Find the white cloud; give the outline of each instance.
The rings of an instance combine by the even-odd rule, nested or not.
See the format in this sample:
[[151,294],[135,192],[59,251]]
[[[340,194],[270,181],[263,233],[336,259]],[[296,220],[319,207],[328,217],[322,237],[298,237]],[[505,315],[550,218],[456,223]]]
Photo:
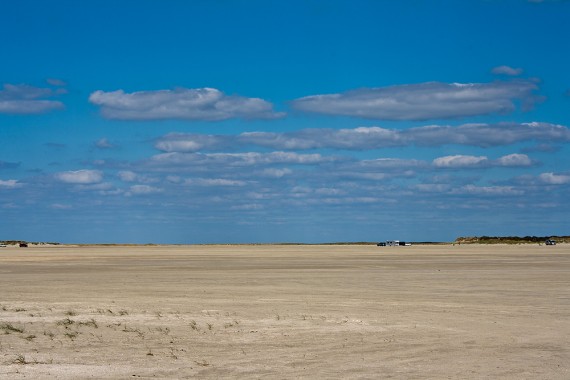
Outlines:
[[396,170],[400,170],[408,168],[419,168],[427,166],[425,161],[413,159],[382,158],[360,161],[358,164],[359,167],[371,169],[379,169],[388,170],[392,169]]
[[263,205],[256,203],[250,203],[252,204],[237,205],[233,206],[230,208],[231,210],[250,211],[260,210],[264,208]]
[[179,165],[202,165],[200,166],[210,165],[244,166],[278,164],[318,164],[320,163],[334,161],[335,157],[324,157],[319,154],[302,154],[291,152],[280,152],[260,153],[256,152],[234,153],[211,153],[207,154],[199,153],[183,153],[174,152],[170,153],[165,153],[156,155],[151,158],[151,163],[156,164]]
[[552,185],[559,185],[566,184],[570,183],[570,175],[556,174],[555,174],[551,172],[546,172],[548,173],[544,173],[540,174],[539,179],[544,183]]
[[523,154],[511,154],[499,158],[495,162],[498,166],[513,167],[528,166],[532,165],[532,161],[527,155]]
[[520,195],[524,194],[524,192],[511,186],[483,186],[467,185],[460,188],[451,190],[451,193],[454,194],[479,195],[495,195],[499,196]]
[[195,179],[188,179],[184,181],[184,185],[207,186],[243,186],[247,184],[245,181],[237,180],[232,180],[220,178],[213,179],[201,178],[197,178]]
[[4,84],[2,90],[0,90],[0,113],[17,114],[38,114],[64,108],[63,104],[59,101],[46,99],[58,94],[51,89],[35,87],[23,84],[18,85]]
[[260,174],[260,175],[264,177],[277,178],[281,178],[287,175],[289,175],[294,172],[290,169],[286,168],[280,168],[282,169],[276,168],[268,168],[263,170]]
[[244,144],[252,144],[279,149],[295,150],[304,149],[327,148],[364,150],[399,145],[404,143],[400,131],[387,129],[378,127],[360,127],[353,129],[342,129],[338,130],[328,129],[307,129],[295,132],[284,133],[264,132],[249,132],[243,133],[236,138],[237,142]]
[[160,138],[155,144],[156,149],[166,152],[196,152],[202,150],[206,150],[223,146],[228,137],[211,135],[171,133]]
[[55,174],[55,178],[65,183],[78,184],[92,184],[101,182],[103,178],[103,173],[98,170],[80,170],[76,171],[72,171],[60,172]]
[[489,159],[485,156],[479,156],[457,155],[447,156],[437,158],[433,160],[433,166],[440,168],[459,168],[480,167],[488,163]]
[[113,184],[108,182],[99,182],[101,183],[83,184],[79,184],[73,188],[75,189],[73,190],[86,191],[96,191],[100,192],[105,193],[112,190],[113,188]]
[[137,174],[131,171],[119,171],[117,174],[117,175],[122,181],[127,182],[134,182],[137,178],[138,177]]
[[129,192],[128,192],[124,194],[128,196],[133,195],[143,195],[159,193],[163,191],[162,189],[155,187],[147,185],[132,185],[134,186],[130,186]]
[[154,147],[165,152],[194,152],[224,148],[238,148],[250,145],[282,150],[302,150],[324,148],[344,150],[365,150],[414,145],[421,146],[437,146],[453,144],[486,147],[506,145],[527,141],[542,141],[548,143],[570,142],[570,131],[568,127],[556,124],[532,122],[530,123],[464,124],[459,126],[439,125],[430,125],[402,130],[384,128],[375,126],[350,129],[320,129],[314,128],[282,133],[274,132],[245,132],[238,135],[209,135],[172,133],[164,136],[157,140]]
[[421,192],[434,193],[439,193],[446,192],[449,190],[450,186],[447,184],[418,184],[413,187]]
[[100,138],[95,144],[96,147],[100,149],[111,149],[116,148],[116,145],[109,142],[107,138]]
[[498,81],[490,83],[472,83],[468,84],[432,82],[418,84],[394,86],[377,88],[366,88],[334,94],[318,95],[309,96],[297,99],[292,102],[293,107],[302,111],[334,115],[342,115],[374,119],[393,120],[420,120],[454,118],[500,113],[501,114],[513,112],[516,108],[515,101],[522,101],[523,109],[527,109],[540,99],[532,93],[539,88],[535,82],[527,80],[513,80],[511,81]]
[[16,180],[12,179],[8,180],[0,180],[0,189],[11,189],[18,188],[24,185],[21,184],[21,183]]
[[151,120],[172,119],[195,120],[223,120],[233,118],[256,119],[268,119],[282,117],[283,113],[274,112],[272,104],[260,98],[250,98],[234,95],[226,95],[217,89],[209,88],[188,89],[183,87],[172,90],[142,91],[130,93],[126,93],[122,90],[107,92],[99,90],[92,93],[88,98],[91,103],[101,107],[101,111],[104,117],[111,119],[132,120]]
[[53,209],[60,210],[71,209],[72,207],[72,206],[68,204],[54,203],[49,206],[49,207]]
[[521,74],[522,74],[523,70],[522,68],[513,68],[509,66],[503,65],[492,68],[492,73],[495,74],[500,75],[517,76]]
[[407,141],[412,142],[418,145],[433,146],[452,144],[486,147],[512,144],[524,141],[550,141],[555,142],[570,141],[570,130],[566,127],[561,125],[546,123],[533,122],[531,123],[509,123],[487,124],[464,124],[457,127],[436,125],[413,128],[403,131],[402,133]]
[[496,167],[525,167],[530,166],[533,164],[531,159],[527,155],[515,153],[503,156],[495,160],[491,160],[484,156],[457,155],[440,157],[433,160],[434,167],[439,168],[454,168],[452,169],[469,168]]

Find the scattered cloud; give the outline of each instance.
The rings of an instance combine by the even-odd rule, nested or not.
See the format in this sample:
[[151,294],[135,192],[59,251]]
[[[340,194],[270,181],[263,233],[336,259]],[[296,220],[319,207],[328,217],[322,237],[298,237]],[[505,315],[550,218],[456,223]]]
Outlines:
[[512,154],[501,157],[495,161],[498,166],[511,167],[523,167],[530,166],[533,164],[531,159],[527,155],[523,154]]
[[291,152],[278,152],[260,153],[256,152],[234,153],[213,153],[209,154],[197,153],[183,153],[173,152],[171,153],[165,153],[156,155],[151,158],[151,163],[159,164],[180,165],[198,165],[202,166],[209,165],[240,166],[266,165],[277,164],[317,164],[336,160],[338,158],[332,157],[327,157],[320,154],[302,154]]
[[493,68],[492,71],[493,74],[500,75],[517,76],[522,74],[523,70],[522,68],[513,68],[509,66],[503,65],[502,66],[498,66]]
[[72,207],[71,205],[67,204],[58,203],[54,203],[49,206],[51,209],[62,210],[71,209]]
[[237,180],[232,180],[220,178],[215,178],[211,179],[205,178],[197,178],[193,179],[188,179],[184,181],[184,185],[203,186],[243,186],[247,184],[245,181]]
[[440,157],[433,160],[433,165],[438,168],[447,168],[456,169],[492,167],[525,167],[530,166],[533,164],[530,158],[524,154],[508,154],[510,155],[503,156],[495,160],[491,160],[484,156],[457,155]]
[[465,124],[459,126],[439,125],[430,125],[402,130],[377,127],[360,127],[352,129],[320,129],[314,128],[291,132],[247,132],[236,135],[207,135],[172,133],[159,138],[155,143],[155,148],[164,152],[171,153],[175,152],[184,153],[203,151],[225,148],[242,148],[246,146],[255,146],[283,150],[335,149],[342,150],[366,150],[415,145],[420,146],[440,146],[452,144],[485,147],[508,145],[528,141],[540,141],[546,143],[555,143],[570,142],[570,129],[565,126],[547,123],[533,122],[529,123]]
[[190,134],[172,133],[162,137],[156,141],[155,146],[156,149],[166,152],[194,152],[223,147],[230,138],[223,136],[196,134]]
[[372,119],[393,120],[418,120],[443,119],[492,114],[505,114],[513,112],[516,108],[516,103],[521,101],[523,110],[529,109],[536,103],[542,99],[533,93],[539,88],[536,82],[528,80],[513,80],[511,81],[497,81],[490,83],[470,83],[466,84],[433,82],[376,88],[366,88],[348,91],[343,93],[309,96],[297,99],[292,102],[293,107],[301,111],[333,115],[341,115]]
[[270,119],[282,117],[283,113],[275,112],[271,103],[259,98],[250,98],[234,95],[227,95],[217,89],[209,88],[188,89],[183,87],[171,90],[143,91],[126,93],[122,90],[107,92],[99,90],[92,93],[89,97],[90,102],[100,107],[103,116],[110,119],[129,120],[159,120],[172,119],[214,121],[236,118],[251,119]]
[[450,191],[451,194],[479,195],[500,196],[523,195],[524,191],[515,188],[511,186],[483,186],[467,185]]
[[103,178],[103,173],[98,170],[79,170],[77,171],[70,171],[60,172],[55,174],[55,178],[62,182],[66,183],[75,184],[93,184],[101,182]]
[[488,158],[485,156],[476,156],[456,155],[451,156],[440,157],[433,160],[433,166],[440,168],[461,168],[476,167],[480,167],[488,162]]
[[119,171],[118,174],[117,174],[120,179],[125,182],[133,182],[137,180],[138,176],[137,174],[131,171]]
[[129,187],[129,192],[128,192],[124,194],[128,196],[133,195],[143,195],[154,194],[162,192],[163,190],[159,188],[147,185],[134,185]]
[[550,172],[546,172],[548,173],[543,173],[539,175],[539,179],[544,183],[552,185],[561,185],[570,183],[570,175],[561,174],[557,174]]
[[276,178],[281,178],[288,175],[292,174],[293,172],[291,169],[287,168],[267,168],[262,171],[258,174],[263,177]]
[[0,180],[0,189],[13,189],[18,188],[23,186],[24,185],[17,180],[11,179],[9,180]]
[[50,100],[51,97],[55,96],[59,93],[49,88],[41,88],[23,84],[16,85],[10,84],[3,84],[3,90],[0,90],[0,113],[13,114],[39,114],[64,108],[63,102],[55,100]]
[[113,149],[117,147],[118,146],[110,142],[109,141],[107,138],[101,138],[95,143],[95,147],[99,149]]

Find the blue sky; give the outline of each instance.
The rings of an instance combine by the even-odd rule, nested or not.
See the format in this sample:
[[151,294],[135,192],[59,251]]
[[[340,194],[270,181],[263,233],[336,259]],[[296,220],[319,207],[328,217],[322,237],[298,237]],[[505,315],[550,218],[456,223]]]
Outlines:
[[0,119],[0,238],[73,243],[202,243],[378,241],[389,239],[420,241],[450,241],[461,235],[569,235],[570,193],[570,24],[570,2],[562,0],[370,1],[33,1],[1,2]]

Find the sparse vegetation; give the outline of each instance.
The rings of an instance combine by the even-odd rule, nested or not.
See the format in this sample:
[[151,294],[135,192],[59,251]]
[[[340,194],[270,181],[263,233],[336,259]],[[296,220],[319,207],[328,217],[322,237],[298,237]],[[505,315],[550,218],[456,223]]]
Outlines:
[[18,364],[23,365],[29,364],[31,363],[26,360],[25,356],[20,354],[21,355],[17,355],[15,360],[13,362],[14,364]]
[[85,326],[89,327],[98,328],[98,325],[96,321],[92,318],[90,320],[86,321],[81,321],[77,324],[80,326]]
[[470,237],[458,237],[454,243],[459,244],[537,244],[544,243],[546,240],[551,239],[561,243],[570,243],[570,236],[526,236],[522,237],[516,236],[474,236]]
[[15,326],[9,323],[2,323],[4,324],[0,324],[0,330],[3,330],[5,334],[9,334],[13,332],[18,333],[23,333],[25,329],[16,327]]
[[75,321],[71,320],[69,317],[57,322],[56,324],[62,326],[66,327],[67,328],[75,323]]
[[65,336],[72,340],[76,339],[79,334],[79,332],[73,331],[69,331],[64,334]]

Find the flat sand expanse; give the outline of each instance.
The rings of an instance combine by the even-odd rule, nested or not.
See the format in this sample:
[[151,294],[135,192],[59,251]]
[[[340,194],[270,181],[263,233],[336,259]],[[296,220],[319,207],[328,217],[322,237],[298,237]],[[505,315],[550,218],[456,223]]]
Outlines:
[[395,247],[357,246],[204,246],[0,248],[0,379],[20,379],[235,378],[452,379],[570,379],[570,245],[472,246],[449,246]]

